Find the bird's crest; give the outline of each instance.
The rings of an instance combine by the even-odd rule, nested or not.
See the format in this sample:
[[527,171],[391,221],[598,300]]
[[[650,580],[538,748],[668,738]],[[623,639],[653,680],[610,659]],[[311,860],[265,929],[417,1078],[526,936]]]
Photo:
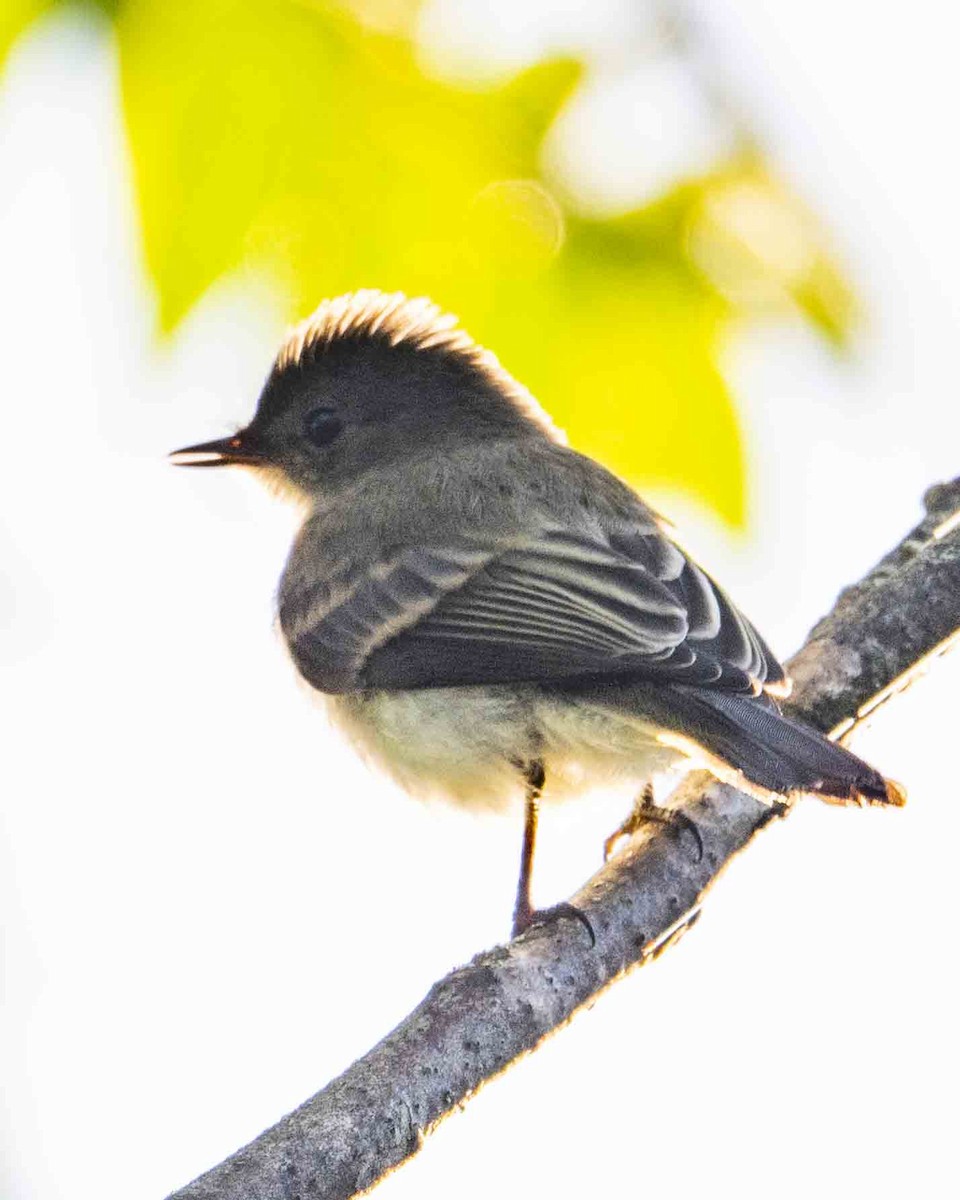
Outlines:
[[310,361],[315,361],[333,349],[350,343],[410,348],[424,353],[439,354],[493,388],[554,440],[565,444],[566,438],[530,393],[503,368],[494,354],[477,344],[460,326],[456,316],[444,312],[426,297],[410,298],[399,292],[387,293],[374,289],[363,289],[323,301],[311,315],[288,331],[275,360],[275,372],[281,373]]

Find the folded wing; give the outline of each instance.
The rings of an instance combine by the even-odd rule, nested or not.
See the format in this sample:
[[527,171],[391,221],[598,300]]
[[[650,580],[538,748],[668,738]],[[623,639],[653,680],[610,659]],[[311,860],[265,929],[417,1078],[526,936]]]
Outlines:
[[570,530],[551,524],[503,543],[464,536],[454,544],[404,549],[376,569],[281,597],[281,624],[299,669],[316,688],[329,692],[593,678],[611,676],[696,685],[749,694],[784,683],[784,672],[755,630],[705,574],[651,522],[610,530]]

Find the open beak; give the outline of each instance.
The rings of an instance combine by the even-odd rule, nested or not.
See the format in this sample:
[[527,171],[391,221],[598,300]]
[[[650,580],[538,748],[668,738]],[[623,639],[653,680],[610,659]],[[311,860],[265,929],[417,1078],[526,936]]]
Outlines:
[[208,467],[228,465],[260,465],[265,461],[263,457],[244,444],[240,434],[230,437],[198,444],[173,451],[169,456],[175,466]]

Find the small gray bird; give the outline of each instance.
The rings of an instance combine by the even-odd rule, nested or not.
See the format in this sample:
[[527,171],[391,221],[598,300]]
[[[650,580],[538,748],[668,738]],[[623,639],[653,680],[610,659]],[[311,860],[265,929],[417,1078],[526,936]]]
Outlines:
[[[500,365],[429,301],[366,290],[325,302],[283,341],[250,425],[234,436],[174,452],[182,466],[248,465],[296,498],[306,511],[279,586],[279,624],[299,673],[328,699],[333,716],[359,749],[410,791],[469,804],[502,805],[525,795],[526,819],[513,933],[544,917],[531,906],[530,885],[539,800],[616,778],[646,788],[652,776],[696,753],[717,773],[770,799],[810,792],[844,803],[896,800],[883,777],[848,751],[781,714],[774,699],[790,687],[783,669],[754,628],[712,580],[671,540],[662,522],[623,482],[592,460],[570,449],[539,405]],[[640,814],[663,818],[645,789]],[[578,914],[559,905],[553,915]]]

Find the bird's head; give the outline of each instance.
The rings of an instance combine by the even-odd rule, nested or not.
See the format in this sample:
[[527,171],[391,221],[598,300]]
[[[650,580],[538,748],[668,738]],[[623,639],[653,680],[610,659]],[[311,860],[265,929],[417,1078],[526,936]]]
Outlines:
[[172,456],[177,465],[215,466],[236,464],[259,468],[298,493],[315,496],[371,468],[403,462],[423,452],[441,452],[469,442],[516,437],[563,437],[526,390],[508,375],[493,355],[479,347],[456,323],[429,301],[366,289],[323,302],[313,315],[292,329],[285,338],[262,391],[253,421],[236,435],[176,450]]

